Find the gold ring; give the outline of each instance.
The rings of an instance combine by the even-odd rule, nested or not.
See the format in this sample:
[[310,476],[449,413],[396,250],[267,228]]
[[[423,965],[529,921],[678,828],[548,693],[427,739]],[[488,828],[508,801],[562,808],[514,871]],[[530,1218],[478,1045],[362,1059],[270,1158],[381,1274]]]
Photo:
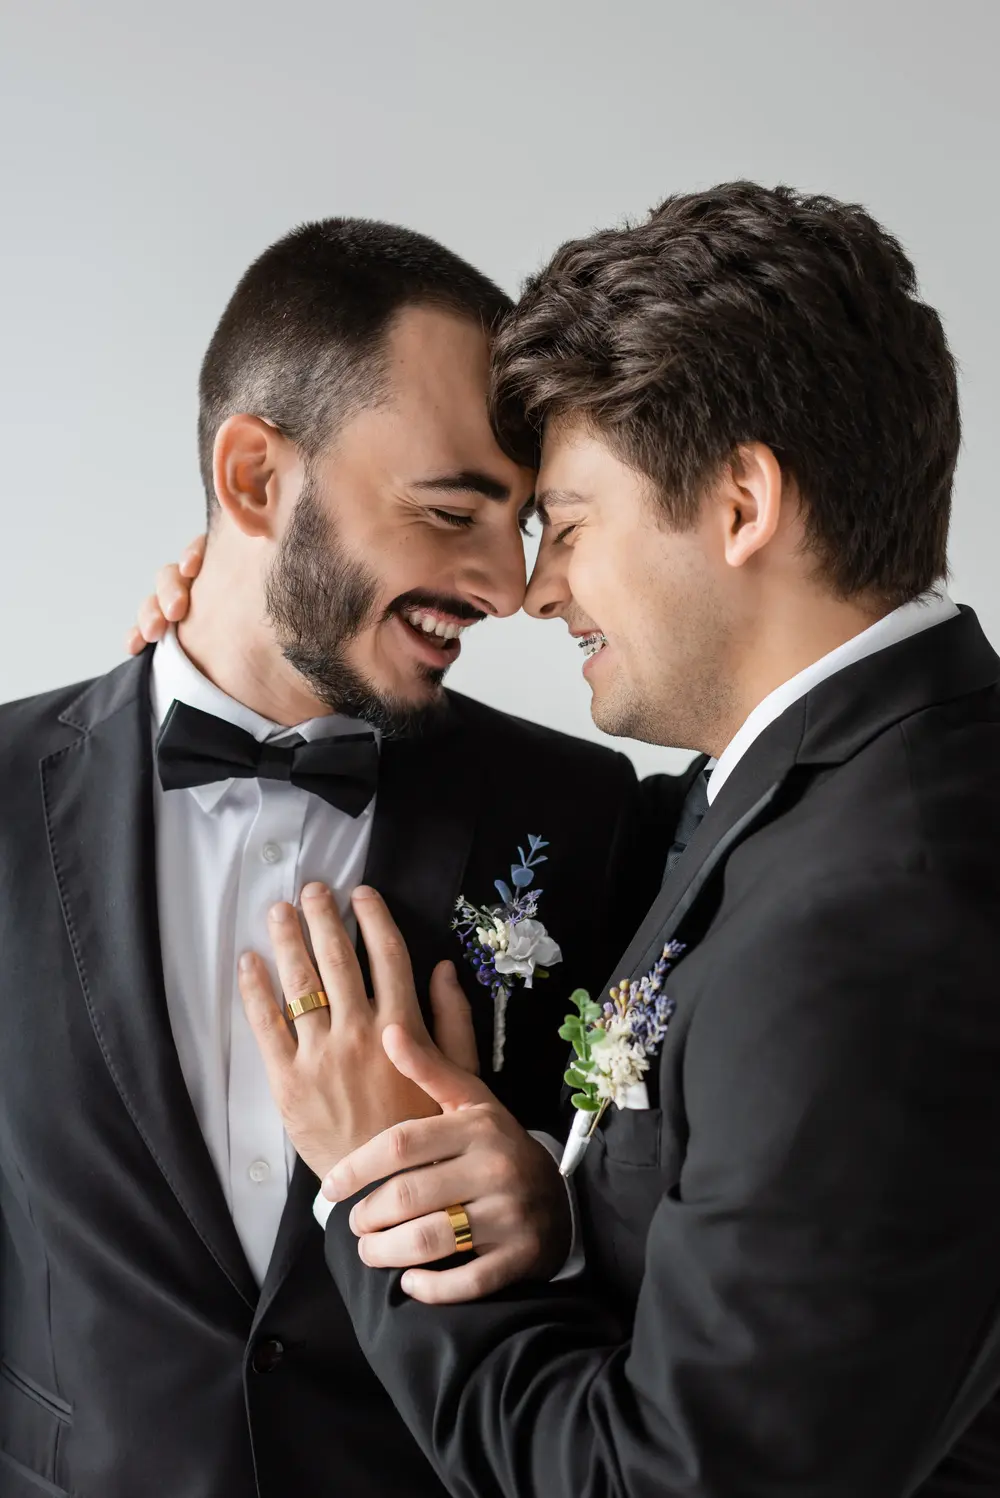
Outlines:
[[286,1012],[288,1019],[294,1021],[303,1015],[318,1009],[330,1007],[328,997],[324,991],[320,990],[308,993],[298,998],[288,1000],[286,1004]]
[[462,1252],[471,1251],[473,1247],[472,1232],[468,1216],[464,1206],[458,1204],[445,1208],[455,1239],[455,1252]]

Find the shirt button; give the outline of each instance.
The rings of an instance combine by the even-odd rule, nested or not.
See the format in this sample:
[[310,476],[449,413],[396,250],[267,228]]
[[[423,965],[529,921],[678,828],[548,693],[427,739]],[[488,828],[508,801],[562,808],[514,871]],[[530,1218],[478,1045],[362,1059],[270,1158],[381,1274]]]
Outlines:
[[268,842],[263,845],[262,852],[262,859],[269,864],[273,864],[279,861],[282,855],[280,846],[272,842]]
[[262,1183],[267,1180],[270,1174],[270,1167],[267,1161],[261,1159],[253,1161],[248,1169],[248,1174],[251,1180],[255,1183]]

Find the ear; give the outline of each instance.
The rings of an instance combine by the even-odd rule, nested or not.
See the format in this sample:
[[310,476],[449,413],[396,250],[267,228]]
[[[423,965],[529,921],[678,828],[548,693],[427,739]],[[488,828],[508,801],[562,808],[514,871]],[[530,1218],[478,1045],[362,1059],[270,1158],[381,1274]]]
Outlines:
[[282,498],[294,487],[296,498],[303,481],[302,462],[294,445],[269,421],[247,414],[237,414],[228,418],[217,430],[213,453],[213,475],[216,494],[221,508],[232,523],[247,537],[276,539],[281,530],[278,513]]
[[778,531],[791,498],[779,463],[772,450],[762,442],[740,445],[730,464],[729,472],[721,487],[722,514],[725,531],[724,542],[726,563],[733,567],[742,567],[773,540]]

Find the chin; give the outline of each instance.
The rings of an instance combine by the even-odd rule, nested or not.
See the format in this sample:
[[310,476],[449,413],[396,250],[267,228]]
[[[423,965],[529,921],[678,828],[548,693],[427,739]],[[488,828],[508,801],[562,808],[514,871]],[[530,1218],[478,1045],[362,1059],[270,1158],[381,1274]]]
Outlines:
[[631,738],[639,741],[655,743],[659,742],[644,706],[633,697],[624,697],[620,694],[594,692],[591,705],[591,717],[596,727],[610,736]]

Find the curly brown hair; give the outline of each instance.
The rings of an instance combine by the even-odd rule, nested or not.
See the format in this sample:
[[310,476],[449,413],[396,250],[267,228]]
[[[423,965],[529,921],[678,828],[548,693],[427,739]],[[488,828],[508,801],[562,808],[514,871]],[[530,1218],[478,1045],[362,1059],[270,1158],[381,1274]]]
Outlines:
[[546,420],[581,415],[623,461],[655,481],[670,524],[690,525],[706,487],[744,443],[767,443],[803,497],[809,544],[829,585],[844,597],[869,594],[896,604],[918,595],[944,576],[953,474],[961,439],[956,370],[938,314],[918,297],[914,267],[900,244],[859,205],[741,181],[667,199],[643,222],[566,243],[527,287],[494,343],[492,401],[495,426],[507,451],[523,453],[526,431],[538,441]]

